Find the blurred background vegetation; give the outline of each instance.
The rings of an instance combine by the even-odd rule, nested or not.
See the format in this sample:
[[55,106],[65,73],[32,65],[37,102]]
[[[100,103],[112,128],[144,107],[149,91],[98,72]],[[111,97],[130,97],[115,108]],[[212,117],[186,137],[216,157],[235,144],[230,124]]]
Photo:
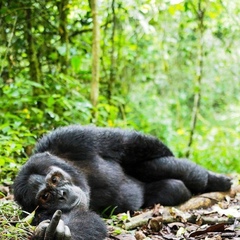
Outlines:
[[[240,155],[240,67],[240,6],[238,0],[118,0],[98,1],[98,12],[100,31],[100,64],[99,95],[97,104],[93,106],[91,99],[93,20],[91,10],[91,2],[81,0],[0,0],[0,152],[0,179],[2,183],[10,183],[21,165],[31,153],[37,138],[56,127],[69,124],[88,124],[93,123],[99,126],[105,126],[135,129],[159,137],[180,157],[188,156],[194,161],[212,170],[227,173],[240,171],[239,161]],[[97,113],[93,118],[93,110]]]

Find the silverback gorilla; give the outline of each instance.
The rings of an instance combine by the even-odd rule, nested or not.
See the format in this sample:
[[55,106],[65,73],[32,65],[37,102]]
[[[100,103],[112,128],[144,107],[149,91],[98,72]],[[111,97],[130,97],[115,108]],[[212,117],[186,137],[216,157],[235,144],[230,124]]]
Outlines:
[[45,136],[37,143],[34,155],[28,160],[19,173],[14,183],[14,195],[17,202],[22,206],[23,210],[30,212],[36,209],[35,224],[39,224],[32,239],[45,240],[70,240],[98,240],[106,238],[106,227],[102,220],[94,211],[100,212],[110,206],[115,207],[115,212],[122,212],[128,210],[133,210],[159,203],[170,206],[177,205],[189,199],[194,194],[213,191],[227,191],[231,186],[230,178],[206,170],[200,166],[185,159],[176,159],[170,149],[157,139],[134,131],[127,131],[118,129],[91,127],[86,127],[74,125],[57,129]]

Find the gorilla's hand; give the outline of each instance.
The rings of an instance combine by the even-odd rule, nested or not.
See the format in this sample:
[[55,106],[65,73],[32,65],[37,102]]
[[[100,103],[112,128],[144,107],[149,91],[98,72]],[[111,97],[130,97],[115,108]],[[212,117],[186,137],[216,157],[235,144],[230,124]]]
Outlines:
[[48,220],[42,221],[36,228],[33,239],[36,240],[70,240],[71,238],[71,234],[70,229],[66,226],[61,218],[62,213],[61,210],[57,210],[54,214],[51,220],[52,221]]

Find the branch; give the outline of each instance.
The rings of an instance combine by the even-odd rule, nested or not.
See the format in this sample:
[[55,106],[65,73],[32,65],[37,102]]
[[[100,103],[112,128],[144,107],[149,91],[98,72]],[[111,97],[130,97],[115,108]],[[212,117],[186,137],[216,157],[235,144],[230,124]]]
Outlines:
[[164,223],[183,222],[187,222],[196,224],[197,223],[201,223],[201,225],[206,224],[217,224],[221,223],[228,224],[233,224],[235,220],[240,220],[240,218],[227,217],[223,216],[224,217],[208,216],[204,216],[199,214],[191,213],[185,213],[177,209],[168,207],[164,207],[164,212],[161,217],[153,217],[154,213],[153,209],[149,211],[136,216],[131,218],[129,222],[125,223],[124,228],[124,229],[129,230],[136,229],[134,228],[140,227],[149,223],[151,226],[151,221],[153,221],[155,225],[157,221],[160,224]]
[[[77,31],[75,31],[68,37],[71,38],[72,38],[78,35],[88,32],[92,32],[93,30],[93,28],[85,28]],[[107,22],[103,24],[99,27],[102,28],[106,26],[113,21],[109,20],[107,21],[105,21]]]

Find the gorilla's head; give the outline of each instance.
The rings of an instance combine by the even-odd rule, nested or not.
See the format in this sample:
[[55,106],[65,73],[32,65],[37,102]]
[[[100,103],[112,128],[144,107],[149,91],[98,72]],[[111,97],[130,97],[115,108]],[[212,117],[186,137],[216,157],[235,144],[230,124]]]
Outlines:
[[23,210],[33,211],[37,207],[48,212],[53,212],[58,209],[67,212],[76,206],[84,209],[88,209],[89,203],[89,188],[84,174],[77,171],[70,165],[61,160],[57,157],[46,152],[33,155],[23,167],[14,182],[14,193],[15,199],[23,208]]

